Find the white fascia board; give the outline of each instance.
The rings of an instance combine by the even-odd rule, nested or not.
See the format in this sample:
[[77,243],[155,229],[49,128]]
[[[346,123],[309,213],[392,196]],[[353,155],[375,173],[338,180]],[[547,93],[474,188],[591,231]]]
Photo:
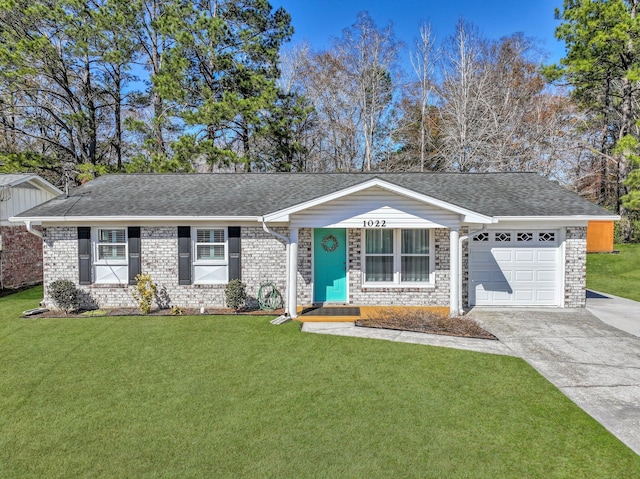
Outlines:
[[498,223],[507,222],[540,222],[559,223],[575,221],[617,221],[621,219],[620,215],[615,215],[601,215],[597,216],[591,215],[578,215],[556,216],[496,216],[495,219]]
[[53,195],[55,197],[63,194],[63,191],[59,189],[44,179],[39,176],[35,175],[34,177],[30,179],[31,182],[36,184]]
[[33,224],[62,225],[75,224],[104,224],[108,223],[113,224],[178,224],[213,223],[219,223],[232,224],[239,223],[252,224],[260,221],[260,217],[250,216],[214,216],[210,217],[196,216],[99,216],[75,216],[59,217],[12,217],[8,220],[15,223],[22,223],[29,221]]
[[446,202],[387,182],[377,178],[375,178],[360,184],[355,185],[321,197],[301,203],[297,205],[265,215],[264,218],[265,222],[281,221],[288,222],[290,215],[357,192],[374,187],[379,187],[416,200],[434,206],[453,212],[462,216],[463,221],[476,223],[487,224],[495,223],[494,218]]
[[58,196],[64,193],[46,180],[37,175],[31,175],[13,182],[7,185],[9,187],[18,187],[20,184],[28,182],[37,187],[50,193],[54,196]]
[[11,182],[4,184],[0,186],[7,187],[14,187],[20,185],[20,184],[28,181],[33,179],[37,177],[36,175],[29,175],[27,176],[23,176]]

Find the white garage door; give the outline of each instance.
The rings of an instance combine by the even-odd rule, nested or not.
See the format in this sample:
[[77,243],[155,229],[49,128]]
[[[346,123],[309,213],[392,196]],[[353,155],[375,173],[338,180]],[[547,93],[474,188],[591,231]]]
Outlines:
[[552,306],[559,306],[561,302],[559,289],[560,281],[560,253],[558,232],[547,230],[522,230],[491,231],[480,234],[470,240],[469,273],[469,305],[486,306],[535,306],[539,305]]

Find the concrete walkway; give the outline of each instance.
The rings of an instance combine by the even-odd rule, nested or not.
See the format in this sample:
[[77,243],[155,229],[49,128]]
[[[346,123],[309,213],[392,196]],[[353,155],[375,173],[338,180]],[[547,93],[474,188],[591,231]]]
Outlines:
[[302,330],[308,332],[389,340],[456,348],[489,353],[517,356],[525,360],[580,407],[597,420],[635,452],[640,454],[640,338],[604,323],[587,310],[565,309],[476,309],[470,313],[489,331],[497,337],[499,341],[482,340],[356,327],[351,323],[304,323]]
[[491,340],[467,338],[460,338],[441,335],[419,333],[415,332],[390,330],[376,328],[356,327],[353,322],[304,322],[301,331],[313,333],[377,339],[426,345],[439,346],[502,355],[513,355],[512,351],[504,344],[499,341]]

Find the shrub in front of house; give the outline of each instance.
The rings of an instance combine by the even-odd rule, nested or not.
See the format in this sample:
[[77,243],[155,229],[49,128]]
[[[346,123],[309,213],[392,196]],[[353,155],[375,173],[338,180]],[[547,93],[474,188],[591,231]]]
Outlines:
[[74,283],[68,280],[57,280],[49,285],[49,294],[54,303],[57,308],[62,310],[66,313],[78,308],[79,304],[78,291]]
[[236,312],[244,306],[247,296],[246,289],[246,285],[237,279],[232,279],[227,285],[225,289],[225,295],[227,307],[231,308]]
[[156,297],[157,293],[157,286],[152,280],[151,275],[147,273],[137,274],[135,278],[136,282],[132,295],[138,303],[139,310],[141,314],[147,314],[150,312],[152,303]]

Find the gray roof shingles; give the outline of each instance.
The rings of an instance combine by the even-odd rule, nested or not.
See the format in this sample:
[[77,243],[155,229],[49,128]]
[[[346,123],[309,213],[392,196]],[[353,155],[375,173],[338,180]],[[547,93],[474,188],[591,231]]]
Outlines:
[[256,173],[226,174],[135,174],[102,176],[73,190],[69,197],[60,196],[17,216],[29,218],[59,217],[202,216],[208,217],[251,216],[262,216],[377,178],[387,182],[487,216],[607,216],[609,212],[535,173],[384,173],[278,173],[260,174]]

